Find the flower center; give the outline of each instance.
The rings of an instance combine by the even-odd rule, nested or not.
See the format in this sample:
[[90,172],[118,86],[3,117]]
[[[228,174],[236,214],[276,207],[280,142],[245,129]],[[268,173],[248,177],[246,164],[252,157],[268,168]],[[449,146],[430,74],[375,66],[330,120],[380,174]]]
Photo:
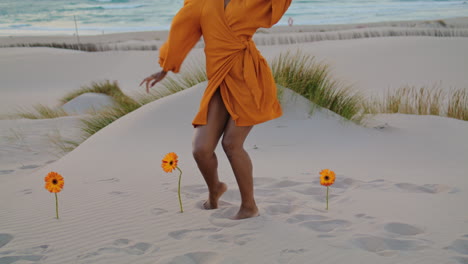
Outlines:
[[329,180],[329,176],[325,176],[324,178],[327,182]]
[[52,182],[55,186],[58,182],[56,179],[53,179]]
[[173,165],[173,161],[171,161],[168,163],[172,166]]

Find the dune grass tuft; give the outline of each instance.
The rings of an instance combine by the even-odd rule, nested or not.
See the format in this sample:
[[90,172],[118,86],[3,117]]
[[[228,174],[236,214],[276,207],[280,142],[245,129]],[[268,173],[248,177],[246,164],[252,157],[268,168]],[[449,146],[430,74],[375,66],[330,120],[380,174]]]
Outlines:
[[468,121],[468,89],[458,89],[450,93],[448,100],[447,116],[449,117],[458,119]]
[[362,97],[348,86],[343,85],[337,81],[331,78],[328,65],[317,63],[314,57],[307,54],[304,54],[298,51],[294,54],[289,53],[282,54],[272,62],[272,69],[275,80],[277,84],[291,89],[317,105],[328,109],[347,119],[359,123],[362,119],[362,107],[363,101]]
[[8,45],[4,45],[0,46],[0,48],[17,47],[42,47],[63,49],[83,51],[90,52],[99,52],[115,50],[138,50],[142,51],[147,50],[158,50],[157,46],[154,44],[129,45],[124,45],[117,43],[79,43],[81,44],[75,43],[61,43],[54,42],[50,43],[20,43]]
[[152,90],[150,93],[138,93],[134,98],[136,99],[126,100],[122,100],[115,106],[107,109],[88,118],[83,119],[82,121],[84,125],[82,129],[85,134],[84,137],[87,138],[121,117],[135,110],[144,105],[169,95],[173,94],[191,87],[199,83],[207,80],[206,73],[203,65],[196,66],[193,64],[188,66],[184,71],[175,77],[171,76],[167,76],[161,83],[157,84],[157,89]]
[[128,96],[123,93],[119,86],[117,82],[112,82],[108,81],[102,82],[94,82],[89,86],[85,86],[78,90],[72,92],[64,96],[60,101],[64,104],[83,94],[88,93],[99,93],[107,95],[113,98],[116,103],[120,105],[129,105],[133,104],[136,105],[138,104],[135,100]]
[[393,91],[387,91],[382,101],[378,101],[375,106],[377,108],[372,112],[381,113],[402,113],[407,114],[430,115],[439,115],[441,112],[441,101],[443,98],[442,90],[438,88],[430,89],[423,87],[418,88],[413,86],[405,86]]
[[29,119],[48,119],[61,117],[65,116],[69,116],[68,115],[62,108],[52,108],[41,104],[37,104],[32,107],[32,109],[20,109],[17,114],[12,115],[12,117],[24,118]]
[[445,116],[463,120],[468,120],[468,89],[454,89],[446,91],[439,87],[435,86],[431,88],[425,87],[405,86],[393,91],[387,91],[383,99],[372,99],[366,109],[366,112],[374,114],[379,113],[398,113],[420,115],[428,115]]

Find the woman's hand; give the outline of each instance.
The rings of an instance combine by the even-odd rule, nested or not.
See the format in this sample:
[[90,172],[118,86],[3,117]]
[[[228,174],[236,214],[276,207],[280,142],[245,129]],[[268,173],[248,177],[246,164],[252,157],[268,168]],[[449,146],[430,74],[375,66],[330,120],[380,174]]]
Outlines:
[[167,74],[167,72],[163,71],[159,71],[161,72],[158,72],[149,76],[143,80],[140,84],[140,86],[145,83],[146,85],[146,92],[149,93],[149,88],[153,87],[153,86],[164,78]]

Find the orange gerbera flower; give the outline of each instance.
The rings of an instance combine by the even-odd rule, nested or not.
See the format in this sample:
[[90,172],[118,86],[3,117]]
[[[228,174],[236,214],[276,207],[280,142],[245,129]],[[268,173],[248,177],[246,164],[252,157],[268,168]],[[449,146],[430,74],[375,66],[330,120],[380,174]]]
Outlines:
[[50,172],[45,178],[45,183],[46,181],[45,187],[49,192],[53,193],[57,193],[61,191],[64,185],[64,181],[63,177],[59,174],[55,172]]
[[166,172],[171,172],[175,169],[177,168],[178,158],[177,154],[173,152],[171,152],[166,155],[162,161],[161,168]]
[[321,177],[320,178],[320,184],[325,186],[329,186],[333,184],[335,181],[335,174],[333,171],[326,169],[325,169],[320,172]]

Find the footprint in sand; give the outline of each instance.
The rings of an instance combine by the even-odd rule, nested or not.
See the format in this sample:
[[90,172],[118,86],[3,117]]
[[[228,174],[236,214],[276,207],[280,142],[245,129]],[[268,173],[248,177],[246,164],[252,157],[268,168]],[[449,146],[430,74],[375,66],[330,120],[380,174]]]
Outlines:
[[[185,197],[189,199],[197,199],[206,193],[206,197],[207,196],[208,190],[206,186],[207,185],[187,185],[189,186],[184,186],[182,189],[183,192]],[[179,190],[176,188],[170,188],[172,192],[176,192]]]
[[360,185],[360,182],[351,178],[341,177],[343,178],[337,178],[334,184],[333,183],[333,188],[348,189],[352,187]]
[[[468,241],[467,239],[457,239],[448,247],[446,248],[452,250],[460,254],[467,255],[468,255]],[[466,234],[465,237],[466,238]]]
[[441,184],[429,184],[419,185],[411,183],[394,183],[381,179],[371,181],[367,182],[363,182],[357,185],[363,189],[377,189],[385,191],[400,191],[412,193],[425,193],[429,194],[448,193],[455,193],[460,191],[456,188],[453,188],[449,186]]
[[130,194],[126,192],[118,191],[113,191],[108,193],[110,194],[110,195],[122,197],[126,197],[130,196]]
[[319,221],[328,219],[327,217],[319,215],[314,215],[296,214],[298,215],[294,215],[290,218],[286,220],[288,223],[293,224],[299,223],[307,221]]
[[[294,188],[292,191],[299,193],[304,195],[311,196],[312,199],[318,202],[322,203],[326,201],[326,188],[325,188],[315,185],[316,186],[311,186],[305,187],[307,186],[301,186],[298,188]],[[337,199],[343,191],[343,190],[338,189],[334,189],[330,191],[329,195],[329,199],[334,201],[338,200]]]
[[357,186],[361,189],[370,189],[375,190],[375,189],[387,191],[392,189],[394,188],[393,184],[383,179],[378,179],[374,180],[366,182],[362,182]]
[[169,211],[161,208],[152,208],[154,209],[150,209],[152,210],[150,211],[152,215],[158,216],[168,212]]
[[14,172],[14,170],[0,170],[0,175],[3,175],[10,174]]
[[[206,185],[190,185],[183,187],[183,191],[186,197],[190,199],[203,199],[197,204],[197,208],[203,208],[203,204],[206,200],[208,196],[208,190]],[[229,189],[222,195],[221,199],[218,203],[219,207],[229,205],[233,202],[236,203],[240,202],[240,195],[238,190],[234,189]],[[177,192],[177,188],[173,188],[172,191]]]
[[[100,248],[95,251],[85,254],[77,256],[77,259],[83,263],[94,263],[90,259],[98,257],[104,255],[112,255],[116,254],[123,255],[133,255],[133,256],[146,254],[153,246],[152,244],[143,242],[137,242],[135,243],[128,239],[117,239],[108,247],[104,247]],[[152,252],[155,252],[159,250],[159,248],[154,248]]]
[[313,185],[315,186],[301,186],[300,188],[296,188],[292,191],[306,195],[317,196],[323,196],[324,192],[324,188],[319,186]]
[[208,234],[219,231],[221,229],[213,228],[201,228],[199,229],[194,229],[192,230],[188,229],[184,229],[171,232],[168,235],[173,238],[179,240],[188,238],[195,239],[199,239],[204,237]]
[[284,188],[296,186],[304,184],[305,183],[299,182],[288,180],[284,180],[276,183],[274,183],[268,186],[270,188]]
[[259,216],[247,219],[241,221],[237,220],[232,220],[231,218],[236,215],[239,209],[238,205],[232,207],[222,208],[215,210],[211,215],[209,219],[210,223],[216,226],[225,228],[229,227],[238,226],[242,226],[243,230],[257,230],[263,226],[266,221],[264,213],[261,211]]
[[398,239],[388,238],[370,235],[358,235],[350,241],[354,246],[366,251],[370,252],[375,253],[382,256],[392,256],[398,254],[399,251],[414,251],[421,250],[427,247],[427,242],[422,240],[418,240],[410,239],[407,240],[403,239]]
[[317,232],[328,233],[334,231],[341,231],[346,230],[350,225],[351,227],[351,222],[345,220],[337,219],[330,219],[324,216],[318,215],[310,215],[298,214],[286,220],[289,224],[300,224],[298,225]]
[[120,181],[120,179],[116,178],[108,178],[110,179],[105,179],[99,180],[96,182],[105,183],[115,183]]
[[254,240],[254,239],[251,233],[248,233],[244,234],[233,235],[219,234],[215,234],[208,237],[208,239],[216,242],[233,244],[241,246],[246,244],[249,242]]
[[9,243],[13,238],[13,236],[9,234],[5,233],[0,233],[0,248],[1,248],[5,245]]
[[177,256],[168,261],[163,261],[162,263],[167,264],[171,264],[190,263],[218,263],[222,260],[221,256],[217,253],[213,252],[191,252],[186,254]]
[[24,189],[20,191],[19,192],[25,195],[31,194],[32,193],[32,189]]
[[325,233],[331,232],[337,230],[344,230],[351,225],[351,222],[344,220],[337,219],[333,220],[329,220],[313,221],[304,222],[299,225],[315,231],[320,232],[327,232]]
[[291,263],[291,260],[298,255],[305,253],[308,250],[306,250],[302,248],[298,248],[300,249],[285,249],[281,250],[280,255],[278,259],[278,263],[285,263],[283,264]]
[[[2,251],[0,253],[0,264],[8,264],[20,262],[22,263],[27,261],[27,263],[40,261],[44,259],[49,247],[48,245],[42,245],[36,247],[18,250],[14,250]],[[10,234],[4,233],[0,233],[0,248],[1,248],[8,244],[14,237]]]
[[423,230],[417,227],[408,224],[393,222],[395,223],[387,223],[384,227],[384,229],[388,232],[399,235],[408,236],[414,236],[420,234],[424,232]]
[[454,258],[458,263],[463,264],[468,264],[468,257],[454,257]]
[[27,169],[33,169],[38,168],[41,166],[39,165],[26,165],[19,168],[20,169],[24,170]]
[[394,185],[400,189],[404,191],[416,193],[427,193],[434,194],[453,191],[452,190],[452,188],[448,186],[440,184],[432,184],[418,185],[410,183],[398,183]]
[[361,213],[360,214],[356,214],[355,217],[360,219],[364,219],[371,220],[375,219],[375,217],[369,216],[365,214]]
[[219,227],[230,227],[234,226],[239,225],[241,221],[237,221],[229,219],[237,214],[238,208],[233,207],[229,207],[227,208],[220,208],[214,211],[211,215],[209,219],[211,224],[212,224]]
[[[292,187],[292,191],[302,194],[312,196],[315,201],[322,203],[326,201],[326,188],[323,188],[318,180],[316,180],[310,183],[302,183],[296,187]],[[360,182],[349,178],[341,177],[343,178],[337,178],[329,195],[329,198],[338,202],[346,202],[342,198],[341,200],[337,200],[338,197],[349,189],[358,186],[360,186]]]
[[297,206],[290,204],[276,204],[274,205],[270,205],[265,207],[265,212],[269,215],[275,215],[290,214],[294,213],[297,209]]

